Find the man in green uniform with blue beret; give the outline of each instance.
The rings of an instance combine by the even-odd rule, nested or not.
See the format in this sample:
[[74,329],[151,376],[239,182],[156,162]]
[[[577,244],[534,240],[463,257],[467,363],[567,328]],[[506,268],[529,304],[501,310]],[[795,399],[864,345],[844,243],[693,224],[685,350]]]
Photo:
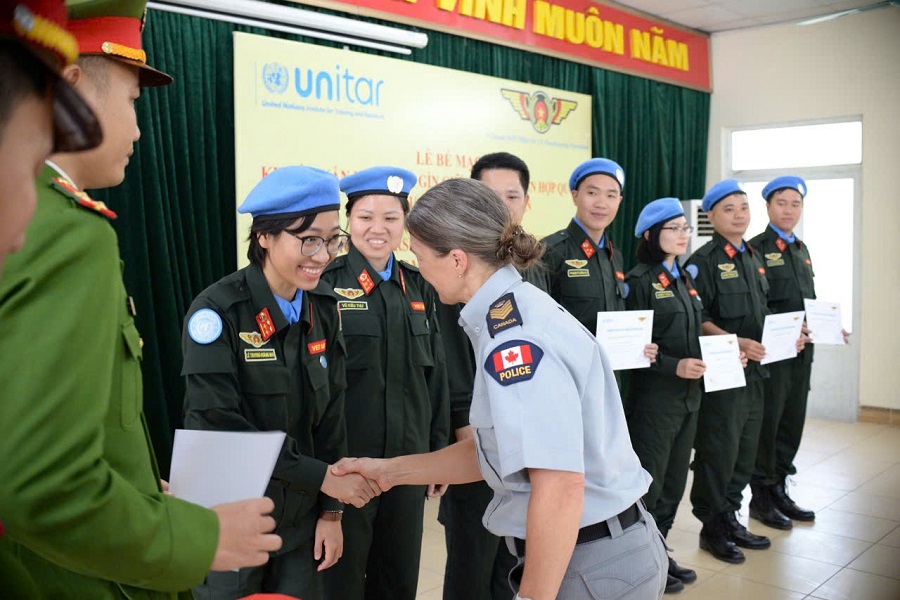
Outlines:
[[[755,468],[751,480],[752,499],[750,505],[750,516],[773,528],[790,530],[793,520],[810,522],[815,520],[815,512],[800,507],[788,496],[785,483],[787,476],[797,473],[793,461],[799,448],[805,421],[814,349],[810,344],[794,358],[773,363],[768,366],[770,376],[765,385],[764,413]],[[804,310],[804,299],[815,299],[814,274],[808,247],[795,235],[794,230],[801,216],[807,190],[806,183],[802,178],[788,175],[775,178],[762,189],[770,222],[765,231],[750,241],[764,258],[769,282],[768,307],[773,314]]]
[[134,104],[142,84],[169,82],[171,78],[147,67],[140,40],[144,2],[82,2],[70,8],[70,28],[86,56],[63,69],[62,77],[81,93],[100,118],[104,142],[88,152],[53,154],[37,181],[38,205],[23,250],[9,259],[0,284],[0,379],[4,386],[3,417],[0,421],[0,503],[6,534],[1,543],[28,570],[45,598],[174,598],[198,582],[210,568],[225,570],[267,562],[268,552],[280,548],[280,539],[272,533],[271,500],[257,499],[205,509],[164,494],[142,411],[141,342],[123,284],[116,235],[108,221],[116,215],[105,206],[92,200],[81,190],[119,185],[138,133]]
[[771,545],[768,538],[750,533],[737,519],[735,514],[741,505],[743,489],[748,485],[755,459],[763,410],[763,379],[768,376],[766,368],[759,363],[765,357],[765,348],[760,342],[765,318],[768,284],[757,252],[742,239],[750,221],[749,203],[742,184],[735,179],[726,179],[712,186],[703,197],[702,204],[715,230],[712,240],[697,250],[689,259],[686,269],[694,278],[703,306],[701,331],[705,335],[735,334],[741,350],[749,360],[745,372],[746,386],[712,392],[704,392],[701,403],[694,446],[694,478],[690,496],[694,514],[703,524],[700,534],[700,548],[708,551],[717,559],[731,563],[742,563],[746,558],[739,548],[764,549]]

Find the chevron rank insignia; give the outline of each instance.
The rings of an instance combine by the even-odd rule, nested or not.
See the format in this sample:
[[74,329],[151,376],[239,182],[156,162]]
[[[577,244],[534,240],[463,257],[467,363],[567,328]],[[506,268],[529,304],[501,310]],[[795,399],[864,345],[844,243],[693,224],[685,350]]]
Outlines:
[[517,307],[513,293],[508,293],[501,297],[492,304],[486,317],[488,332],[492,338],[499,332],[512,327],[523,325],[523,321],[520,313]]

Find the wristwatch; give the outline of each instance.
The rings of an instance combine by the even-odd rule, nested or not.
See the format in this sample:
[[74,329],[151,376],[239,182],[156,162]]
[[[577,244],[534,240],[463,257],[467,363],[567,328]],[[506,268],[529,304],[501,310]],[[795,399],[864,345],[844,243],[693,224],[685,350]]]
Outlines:
[[530,599],[522,597],[517,593],[514,599],[515,600],[530,600]]
[[324,510],[320,512],[319,518],[323,520],[329,521],[333,521],[338,522],[342,520],[343,510]]

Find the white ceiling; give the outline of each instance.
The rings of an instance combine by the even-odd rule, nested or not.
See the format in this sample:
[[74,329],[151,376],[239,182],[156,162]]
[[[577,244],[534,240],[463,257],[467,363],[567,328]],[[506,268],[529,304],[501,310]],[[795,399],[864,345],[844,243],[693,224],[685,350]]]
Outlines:
[[802,21],[855,9],[883,6],[888,2],[874,0],[615,0],[618,4],[645,12],[701,31],[714,32],[776,24]]

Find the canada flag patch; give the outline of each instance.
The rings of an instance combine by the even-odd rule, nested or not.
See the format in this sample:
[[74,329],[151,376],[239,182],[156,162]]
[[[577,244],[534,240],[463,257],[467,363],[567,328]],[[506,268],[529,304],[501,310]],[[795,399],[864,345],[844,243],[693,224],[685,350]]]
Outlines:
[[485,364],[485,369],[500,385],[505,386],[520,382],[529,380],[533,377],[544,354],[541,348],[534,344],[523,340],[511,340],[500,345],[489,354]]

